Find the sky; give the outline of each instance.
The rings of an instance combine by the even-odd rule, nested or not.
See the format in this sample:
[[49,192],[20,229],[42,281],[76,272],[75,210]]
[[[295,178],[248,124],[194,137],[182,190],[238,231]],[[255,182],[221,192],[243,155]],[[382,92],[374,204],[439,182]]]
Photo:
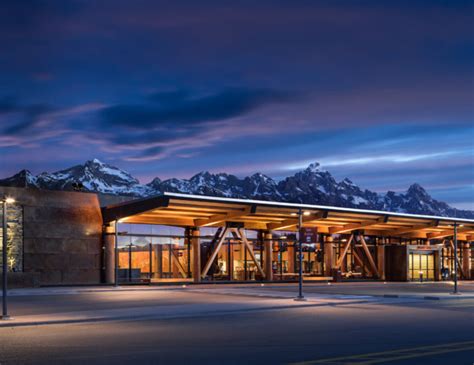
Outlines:
[[348,1],[204,1],[107,1],[2,1],[0,16],[0,177],[7,177],[25,168],[36,174],[45,171],[52,172],[96,158],[130,172],[145,184],[154,178],[189,177],[201,171],[232,173],[242,177],[259,171],[279,180],[317,161],[338,179],[347,177],[360,186],[379,192],[406,190],[413,182],[423,185],[431,195],[458,208],[474,210],[474,72],[473,1]]

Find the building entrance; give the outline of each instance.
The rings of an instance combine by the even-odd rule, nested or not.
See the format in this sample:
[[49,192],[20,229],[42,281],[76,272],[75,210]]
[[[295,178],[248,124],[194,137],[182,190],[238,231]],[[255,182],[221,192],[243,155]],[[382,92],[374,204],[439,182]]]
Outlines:
[[432,252],[410,252],[409,257],[409,280],[414,281],[421,281],[426,280],[431,281],[435,280],[435,254]]

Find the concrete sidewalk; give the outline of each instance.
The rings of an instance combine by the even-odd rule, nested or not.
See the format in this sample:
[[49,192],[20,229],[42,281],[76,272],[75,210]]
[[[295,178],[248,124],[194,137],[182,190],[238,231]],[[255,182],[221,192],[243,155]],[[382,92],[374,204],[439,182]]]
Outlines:
[[[363,296],[395,298],[436,299],[474,299],[474,281],[463,281],[458,284],[460,295],[453,295],[453,284],[449,282],[427,282],[423,283],[413,282],[402,283],[396,282],[351,282],[329,283],[304,283],[304,294],[317,294],[333,296]],[[297,284],[291,283],[267,283],[225,284],[204,283],[200,284],[170,285],[163,286],[155,285],[137,285],[129,286],[125,285],[117,287],[107,286],[61,287],[50,287],[23,289],[12,289],[8,291],[8,295],[13,297],[30,296],[71,295],[93,293],[124,292],[181,291],[185,290],[202,291],[216,290],[215,292],[247,294],[252,296],[269,297],[280,297],[285,298],[295,296],[298,289]]]
[[[14,317],[10,320],[0,321],[0,328],[47,325],[54,325],[121,320],[170,319],[204,317],[228,315],[237,313],[289,309],[307,307],[347,305],[369,303],[374,299],[361,297],[351,298],[317,298],[313,296],[304,302],[296,302],[293,298],[269,297],[261,298],[257,301],[246,301],[245,298],[231,303],[203,303],[195,304],[146,306],[111,309],[91,310],[25,315]],[[188,293],[192,295],[193,291]]]

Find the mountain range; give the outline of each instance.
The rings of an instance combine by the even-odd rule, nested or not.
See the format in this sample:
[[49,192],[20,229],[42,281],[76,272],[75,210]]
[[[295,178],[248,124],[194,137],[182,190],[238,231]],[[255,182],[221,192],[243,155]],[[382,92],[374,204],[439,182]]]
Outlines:
[[130,174],[118,168],[94,159],[67,169],[51,173],[45,172],[35,176],[29,170],[23,170],[13,176],[0,180],[0,186],[30,187],[51,190],[80,190],[135,198],[152,196],[167,192],[176,192],[190,194],[302,203],[380,210],[397,212],[466,218],[474,218],[474,211],[460,210],[432,198],[420,184],[412,184],[405,193],[397,193],[392,191],[382,194],[362,189],[347,178],[337,181],[329,172],[322,169],[318,163],[311,164],[305,169],[278,182],[263,174],[258,173],[242,178],[224,173],[201,172],[188,179],[171,178],[166,180],[154,179],[149,184],[142,184]]

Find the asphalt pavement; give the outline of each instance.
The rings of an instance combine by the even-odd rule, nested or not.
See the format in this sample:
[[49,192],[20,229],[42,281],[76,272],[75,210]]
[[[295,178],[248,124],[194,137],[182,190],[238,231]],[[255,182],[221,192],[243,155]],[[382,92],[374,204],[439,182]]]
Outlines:
[[[445,287],[433,285],[417,289],[409,284],[385,289],[394,295],[384,296],[379,287],[386,288],[383,283],[353,283],[327,288],[319,284],[305,286],[306,302],[295,302],[293,298],[297,291],[296,285],[212,285],[179,287],[89,288],[47,288],[11,292],[10,310],[15,319],[0,324],[0,364],[7,364],[300,364],[474,364],[474,298],[469,294],[473,286],[469,283],[463,285],[463,296],[443,295]],[[439,299],[426,299],[427,295],[437,294]],[[377,290],[376,295],[370,295],[371,290]]]

